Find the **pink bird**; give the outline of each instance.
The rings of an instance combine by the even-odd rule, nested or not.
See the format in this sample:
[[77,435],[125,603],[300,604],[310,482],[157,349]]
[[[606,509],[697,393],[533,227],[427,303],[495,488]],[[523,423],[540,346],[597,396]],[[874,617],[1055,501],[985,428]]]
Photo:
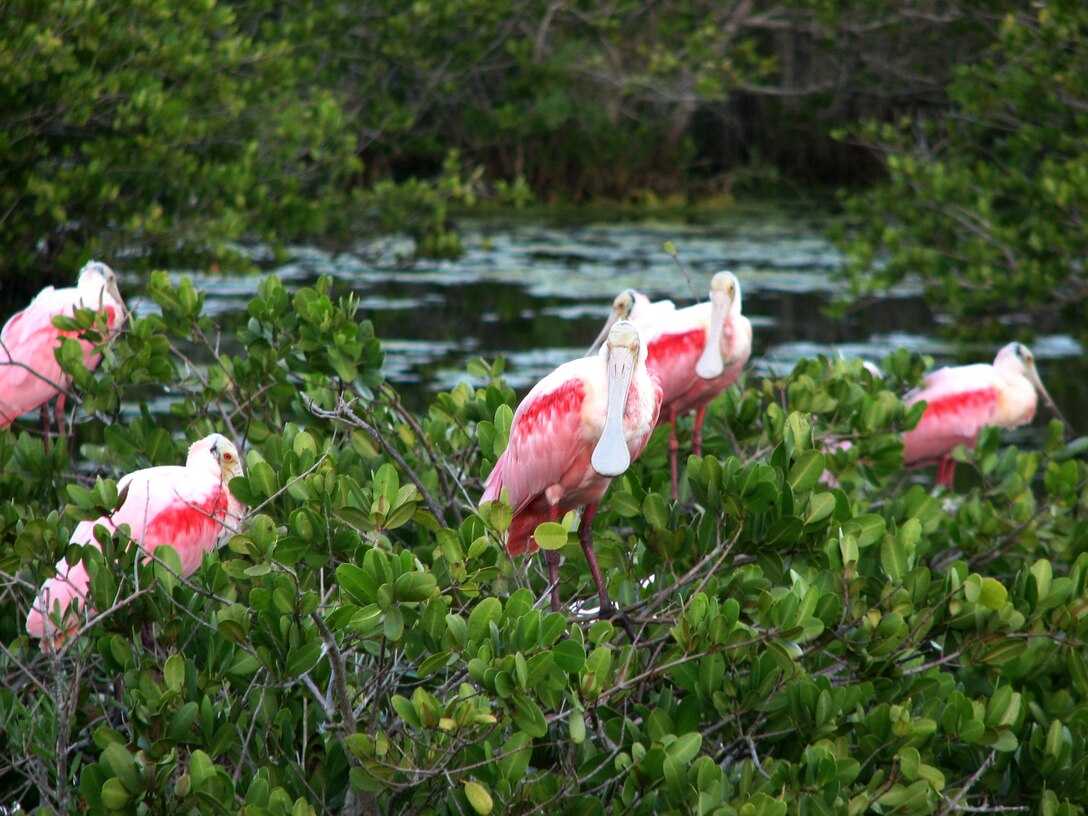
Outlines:
[[[71,538],[71,543],[98,547],[92,531],[100,524],[112,533],[127,523],[130,537],[148,554],[163,544],[174,547],[180,558],[183,578],[189,576],[199,567],[203,555],[224,540],[241,519],[243,507],[227,488],[228,481],[243,474],[237,449],[227,438],[213,433],[190,446],[185,466],[162,466],[135,471],[117,482],[122,504],[112,514],[78,524]],[[42,586],[27,618],[26,629],[30,636],[40,638],[43,652],[58,649],[93,612],[88,599],[89,576],[82,561],[72,567],[63,558],[56,566],[57,574]]]
[[1035,413],[1038,393],[1057,417],[1062,417],[1036,373],[1032,352],[1024,345],[1014,342],[1003,347],[996,356],[993,365],[981,364],[942,368],[926,376],[923,387],[908,394],[905,399],[907,406],[925,400],[926,408],[917,426],[904,434],[904,463],[909,466],[939,462],[937,482],[951,489],[956,464],[947,454],[960,443],[973,448],[982,429],[987,426],[1009,428],[1032,422]]
[[738,280],[731,272],[718,272],[711,281],[710,301],[674,311],[663,310],[652,313],[653,323],[647,334],[648,368],[660,377],[663,393],[660,422],[669,422],[670,472],[674,498],[678,498],[678,476],[677,455],[679,447],[675,432],[676,418],[692,411],[696,413],[692,433],[693,451],[701,456],[701,431],[707,406],[738,378],[751,353],[752,331],[750,322],[741,312],[741,292]]
[[589,349],[587,356],[591,356],[597,353],[600,347],[605,341],[612,326],[619,320],[627,320],[633,323],[643,336],[651,329],[656,321],[663,320],[666,316],[675,311],[675,304],[669,300],[651,301],[648,296],[633,289],[626,289],[619,293],[614,299],[610,315],[601,331]]
[[[55,412],[59,431],[63,435],[63,410],[69,379],[62,370],[54,354],[62,337],[74,335],[56,328],[51,321],[58,316],[72,316],[76,308],[93,309],[103,314],[110,339],[117,334],[125,319],[125,307],[118,289],[115,274],[106,264],[91,261],[79,273],[77,286],[59,289],[45,287],[27,308],[11,317],[0,332],[0,428],[6,428],[19,416],[57,397]],[[83,350],[84,362],[89,369],[95,369],[102,355],[90,341],[76,337]]]
[[[541,522],[556,521],[564,512],[585,505],[578,535],[599,593],[601,615],[606,616],[613,611],[592,546],[592,522],[599,503],[612,479],[624,473],[632,461],[641,454],[657,421],[662,389],[645,367],[646,352],[632,323],[623,320],[611,326],[606,344],[599,355],[566,362],[535,385],[519,405],[513,418],[508,446],[489,475],[481,501],[498,501],[504,488],[514,515],[507,534],[507,550],[514,556],[538,549],[532,534]],[[552,610],[559,610],[558,576],[559,552],[546,551],[550,579]]]

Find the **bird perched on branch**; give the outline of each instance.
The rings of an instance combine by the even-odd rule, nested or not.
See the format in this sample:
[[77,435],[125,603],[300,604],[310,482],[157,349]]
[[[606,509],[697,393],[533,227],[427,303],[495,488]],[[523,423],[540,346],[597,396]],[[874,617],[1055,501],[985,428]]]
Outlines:
[[[160,545],[171,545],[180,557],[182,577],[190,576],[199,566],[204,553],[210,551],[235,528],[242,516],[242,505],[227,489],[229,481],[243,472],[236,446],[221,434],[211,434],[190,446],[185,466],[162,466],[139,470],[125,476],[117,483],[121,504],[112,514],[78,524],[71,538],[71,543],[98,547],[93,530],[100,524],[113,534],[123,525],[128,525],[128,534],[149,556]],[[71,566],[63,558],[56,566],[56,576],[46,581],[38,593],[26,622],[26,630],[33,637],[40,638],[43,652],[58,649],[92,613],[88,598],[89,576],[83,561]]]
[[923,386],[907,394],[905,401],[908,406],[923,401],[927,404],[917,426],[903,435],[904,463],[910,467],[939,461],[937,483],[951,488],[956,464],[947,454],[960,443],[973,448],[982,429],[987,426],[1010,428],[1032,422],[1037,406],[1037,393],[1057,417],[1067,424],[1043,385],[1035,369],[1034,356],[1027,346],[1013,341],[998,352],[993,363],[940,368],[925,377]]
[[[0,428],[8,427],[18,416],[39,406],[43,406],[43,420],[49,425],[44,406],[53,398],[57,398],[55,413],[59,432],[63,435],[65,393],[69,380],[56,359],[55,352],[64,336],[74,336],[74,332],[62,330],[53,325],[53,318],[61,316],[71,317],[77,308],[90,309],[101,313],[104,317],[109,339],[117,334],[124,323],[126,313],[113,270],[103,263],[91,261],[81,269],[76,287],[56,289],[52,286],[44,288],[25,309],[12,316],[0,331]],[[90,370],[98,366],[101,356],[95,344],[84,338],[74,337],[82,348],[84,363]]]
[[[633,323],[620,321],[611,326],[601,354],[565,363],[537,383],[520,403],[514,415],[507,448],[499,458],[487,480],[481,501],[497,501],[505,488],[514,515],[507,534],[507,550],[514,556],[538,549],[533,534],[539,523],[556,520],[566,511],[585,506],[578,535],[598,591],[602,617],[613,611],[592,546],[592,523],[598,505],[612,479],[626,471],[632,461],[642,453],[658,417],[661,387],[646,369],[646,350]],[[551,589],[552,610],[559,610],[558,575],[559,553],[550,549],[546,553]]]

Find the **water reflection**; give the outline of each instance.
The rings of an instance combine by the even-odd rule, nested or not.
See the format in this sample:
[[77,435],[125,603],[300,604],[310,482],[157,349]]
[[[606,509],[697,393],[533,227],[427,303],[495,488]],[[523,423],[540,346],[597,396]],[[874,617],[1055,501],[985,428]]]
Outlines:
[[[465,363],[470,357],[507,355],[509,381],[520,393],[557,365],[582,353],[596,334],[616,292],[628,286],[687,305],[704,296],[712,272],[728,267],[742,280],[745,311],[755,327],[750,377],[787,372],[799,358],[823,354],[877,360],[899,346],[932,355],[939,364],[992,360],[996,345],[954,345],[933,336],[938,326],[916,291],[904,286],[840,319],[826,317],[821,310],[841,285],[835,275],[842,258],[823,236],[828,218],[815,209],[802,211],[756,209],[704,224],[641,223],[553,225],[538,222],[491,220],[462,223],[465,256],[455,261],[404,264],[410,245],[398,238],[385,239],[334,257],[311,247],[294,247],[290,263],[272,269],[290,286],[311,283],[320,273],[333,276],[338,294],[355,293],[386,347],[386,372],[412,408],[423,408],[430,393],[466,379]],[[1079,432],[1088,432],[1088,418],[1082,408],[1087,380],[1082,348],[1068,333],[1039,336],[1033,345],[1044,380]],[[226,338],[244,319],[244,306],[257,284],[257,278],[194,274],[196,286],[206,292],[206,311],[223,321]],[[687,274],[662,250],[666,240],[677,246]],[[126,291],[140,287],[140,281],[128,280]]]

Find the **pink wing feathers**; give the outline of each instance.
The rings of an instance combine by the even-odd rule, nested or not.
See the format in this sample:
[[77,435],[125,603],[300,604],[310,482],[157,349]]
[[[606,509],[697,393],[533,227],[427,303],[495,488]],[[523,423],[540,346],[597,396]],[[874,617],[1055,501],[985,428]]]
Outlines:
[[[509,443],[488,478],[482,501],[498,499],[504,486],[516,515],[508,535],[508,550],[515,555],[531,550],[529,539],[537,524],[549,518],[548,504],[541,495],[551,485],[560,483],[576,462],[591,455],[591,447],[582,440],[582,407],[586,397],[584,380],[561,368],[536,385],[517,408],[512,424]],[[599,363],[596,357],[575,363]],[[535,511],[530,508],[540,503]]]
[[659,378],[665,405],[683,394],[690,386],[695,375],[694,371],[696,362],[702,353],[706,342],[706,332],[704,327],[676,332],[663,332],[650,339],[647,344],[647,369],[655,373]]
[[[541,389],[542,393],[530,393],[519,406],[514,416],[507,448],[498,461],[487,483],[484,500],[497,499],[502,486],[507,488],[511,505],[515,510],[532,495],[559,481],[569,468],[572,450],[581,438],[581,411],[586,392],[584,382],[578,378],[565,379],[553,388]],[[546,378],[539,385],[550,385]]]
[[[721,375],[710,380],[705,380],[693,374],[686,388],[681,392],[666,399],[666,404],[679,415],[691,411],[696,411],[704,408],[738,379],[750,356],[752,336],[750,321],[743,316],[735,317],[731,316],[727,322],[723,347],[723,359],[725,367]],[[702,351],[702,343],[692,359],[690,371],[694,372],[695,362]]]
[[991,366],[980,364],[940,369],[927,376],[923,388],[907,395],[905,402],[913,404],[924,399],[927,404],[924,414],[916,427],[904,435],[904,462],[908,464],[930,461],[941,457],[959,444],[973,445],[984,426],[992,424],[996,416],[999,396],[999,384]]
[[[192,574],[200,565],[203,553],[211,550],[240,512],[225,485],[209,474],[194,473],[192,469],[178,466],[163,466],[135,472],[118,481],[118,490],[126,495],[123,505],[110,516],[82,522],[73,531],[71,542],[97,547],[93,532],[96,525],[102,525],[112,532],[125,524],[129,525],[130,535],[149,551],[168,543],[179,553],[183,577]],[[54,638],[78,626],[78,615],[69,606],[77,600],[86,608],[89,577],[82,561],[71,567],[63,560],[57,564],[57,575],[44,584],[27,619],[27,632],[36,638]],[[49,617],[57,611],[58,603],[61,623],[59,628]]]
[[[54,352],[61,336],[70,333],[62,332],[51,323],[54,316],[72,315],[82,296],[76,288],[56,289],[48,287],[40,292],[26,309],[13,315],[0,332],[0,427],[6,427],[20,415],[46,402],[58,393],[58,388],[66,385],[67,379],[56,360]],[[78,340],[83,349],[85,364],[94,369],[101,357],[91,353],[95,345],[85,340]],[[117,308],[110,303],[103,305],[109,327],[117,325]]]

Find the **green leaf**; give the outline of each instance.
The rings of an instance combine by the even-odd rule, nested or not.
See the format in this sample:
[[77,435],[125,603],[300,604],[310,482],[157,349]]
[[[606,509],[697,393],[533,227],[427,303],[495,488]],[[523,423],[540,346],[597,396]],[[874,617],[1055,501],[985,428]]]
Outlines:
[[101,790],[101,799],[103,804],[110,810],[121,810],[126,806],[130,799],[130,795],[124,786],[118,778],[111,778],[106,781]]
[[666,747],[666,754],[682,765],[690,764],[698,754],[702,745],[702,736],[697,732],[690,732],[679,737]]
[[101,760],[129,793],[134,795],[140,793],[143,788],[139,775],[134,757],[125,747],[117,743],[111,743],[102,751]]
[[209,755],[202,750],[196,749],[190,756],[189,772],[192,783],[193,789],[197,791],[203,790],[216,775],[216,768]]
[[287,667],[287,674],[292,677],[301,677],[311,670],[317,664],[321,657],[323,644],[319,639],[292,649],[288,652]]
[[539,706],[529,697],[525,694],[518,692],[513,695],[511,699],[514,710],[513,719],[516,726],[530,736],[538,738],[547,735],[547,723]]
[[398,715],[409,725],[417,729],[422,727],[422,722],[416,709],[413,703],[405,697],[398,695],[393,695],[391,699],[391,705]]
[[437,580],[434,575],[428,572],[409,572],[401,575],[394,583],[394,595],[397,600],[407,602],[414,602],[423,601],[431,597],[437,589]]
[[404,632],[404,618],[403,613],[399,607],[394,606],[386,610],[383,622],[383,631],[386,638],[390,641],[395,642],[399,642]]
[[249,488],[253,491],[255,496],[262,500],[267,499],[274,495],[280,487],[279,479],[272,467],[265,462],[250,463],[246,476]]
[[859,548],[863,549],[881,540],[886,529],[886,521],[884,517],[876,514],[863,514],[850,520],[851,524],[859,528],[856,534],[857,544]]
[[641,514],[641,506],[637,499],[631,493],[624,491],[616,491],[611,494],[610,501],[611,510],[623,518],[632,518]]
[[898,536],[885,535],[881,546],[880,559],[881,565],[886,575],[893,581],[900,582],[908,569],[908,558],[906,550]]
[[185,677],[185,660],[179,655],[174,654],[167,658],[163,666],[163,676],[166,686],[172,690],[176,691],[180,691]]
[[500,751],[501,756],[498,761],[498,768],[503,777],[513,783],[520,781],[523,777],[531,759],[532,751],[532,739],[528,734],[520,732],[514,732]]
[[482,816],[485,816],[491,812],[493,807],[493,799],[485,786],[475,781],[466,781],[464,784],[464,793],[470,804],[475,811]]
[[478,643],[482,642],[489,637],[489,628],[491,621],[496,623],[501,619],[502,611],[502,603],[498,598],[490,597],[481,600],[471,612],[467,623],[468,637],[471,642]]
[[568,733],[569,737],[574,744],[580,745],[584,742],[586,735],[586,728],[584,716],[581,712],[575,710],[570,713],[568,720]]
[[353,564],[341,564],[336,569],[336,576],[342,591],[346,592],[356,602],[365,605],[375,602],[377,589],[379,584],[378,580],[368,571]]
[[[792,411],[787,418],[784,429],[784,437],[789,455],[800,460],[800,454],[809,450],[812,446],[811,424],[806,416],[796,411]],[[822,463],[818,473],[823,473]]]
[[990,609],[1000,609],[1005,603],[1008,594],[1006,588],[996,579],[990,577],[986,577],[982,579],[978,598],[978,602],[983,606]]
[[545,550],[558,550],[566,545],[568,538],[568,531],[562,524],[555,522],[543,522],[537,526],[534,535],[534,540],[539,548]]
[[817,493],[812,496],[809,502],[808,511],[804,520],[804,526],[807,527],[818,523],[829,517],[834,510],[836,505],[835,497],[830,493]]
[[789,472],[787,480],[794,492],[798,493],[810,490],[817,484],[825,469],[825,455],[816,449],[807,450],[799,456]]
[[650,493],[645,497],[642,507],[643,513],[650,527],[656,530],[663,530],[668,529],[669,513],[664,499],[660,494],[654,493]]
[[785,516],[776,520],[769,529],[763,542],[763,546],[770,548],[788,546],[796,542],[801,535],[804,525],[803,521],[798,516]]
[[586,653],[582,644],[570,639],[558,642],[552,649],[552,653],[556,665],[565,672],[572,674],[578,673],[586,663]]

